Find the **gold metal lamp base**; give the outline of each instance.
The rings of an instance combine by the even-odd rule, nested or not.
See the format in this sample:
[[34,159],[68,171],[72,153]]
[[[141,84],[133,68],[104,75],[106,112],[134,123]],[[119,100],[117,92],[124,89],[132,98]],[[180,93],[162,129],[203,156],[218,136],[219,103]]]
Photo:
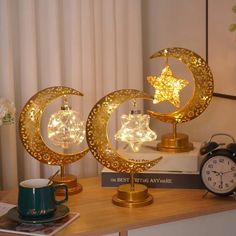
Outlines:
[[[77,182],[77,177],[73,175],[69,174],[67,174],[63,175],[63,177],[60,175],[55,176],[53,179],[54,184],[62,184],[62,183],[67,185],[68,187],[68,194],[71,195],[78,193],[82,191],[82,185]],[[57,189],[59,190],[56,191],[56,195],[64,195],[64,190]]]
[[153,198],[148,192],[148,188],[144,185],[138,184],[134,184],[133,189],[131,184],[126,184],[118,187],[117,194],[113,196],[112,200],[113,204],[117,205],[117,206],[133,208],[138,207],[146,206],[152,203],[153,202]]
[[193,144],[189,142],[189,140],[188,135],[181,133],[177,133],[176,135],[173,133],[169,133],[162,136],[161,141],[162,142],[158,143],[157,148],[159,151],[170,152],[185,152],[193,150]]

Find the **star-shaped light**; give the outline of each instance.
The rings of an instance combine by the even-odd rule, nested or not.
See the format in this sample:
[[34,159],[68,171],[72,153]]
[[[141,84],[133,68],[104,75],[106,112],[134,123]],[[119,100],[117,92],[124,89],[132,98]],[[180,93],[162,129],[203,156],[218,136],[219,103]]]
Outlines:
[[162,71],[160,76],[148,76],[147,79],[150,84],[155,88],[155,91],[153,103],[158,103],[164,101],[168,101],[176,107],[179,108],[180,106],[180,102],[179,93],[184,87],[188,85],[188,81],[174,77],[169,65],[166,65]]
[[157,137],[156,133],[149,128],[150,116],[146,114],[142,115],[143,114],[131,114],[127,115],[122,115],[121,118],[122,126],[120,130],[115,134],[115,139],[120,141],[127,142],[130,146],[133,152],[138,152],[143,142],[152,141],[156,139]]

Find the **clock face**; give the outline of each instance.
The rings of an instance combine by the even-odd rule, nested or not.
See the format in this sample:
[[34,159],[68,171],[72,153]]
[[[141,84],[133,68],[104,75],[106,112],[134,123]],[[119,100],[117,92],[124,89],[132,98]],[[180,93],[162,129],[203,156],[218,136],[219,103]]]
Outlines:
[[236,163],[230,158],[226,156],[214,156],[210,158],[203,164],[201,171],[201,177],[203,182],[208,190],[216,194],[225,195],[232,194],[235,189],[236,189]]

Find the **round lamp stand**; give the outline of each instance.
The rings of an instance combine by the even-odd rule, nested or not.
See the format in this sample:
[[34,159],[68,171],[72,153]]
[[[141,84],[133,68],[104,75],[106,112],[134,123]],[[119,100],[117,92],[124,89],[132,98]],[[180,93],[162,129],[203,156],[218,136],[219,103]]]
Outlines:
[[134,180],[133,173],[131,173],[131,183],[129,184],[120,185],[117,190],[117,194],[114,195],[112,199],[113,204],[114,204],[121,207],[127,207],[132,208],[145,206],[150,205],[153,201],[153,197],[148,192],[148,188],[144,185],[138,184],[134,184]]
[[161,139],[161,142],[157,144],[157,150],[165,152],[187,152],[193,150],[193,144],[190,142],[189,141],[188,135],[182,133],[178,133],[175,135],[172,133],[167,133],[169,134],[164,134]]
[[194,149],[193,144],[190,142],[187,134],[179,133],[177,133],[176,128],[177,124],[175,123],[173,123],[173,133],[170,133],[162,135],[161,140],[161,142],[157,144],[157,150],[165,152],[176,152],[174,153],[181,152],[186,152],[190,151]]
[[130,184],[126,184],[118,187],[117,194],[113,196],[112,200],[113,204],[117,205],[117,206],[133,208],[136,207],[140,207],[148,205],[152,203],[153,202],[153,198],[148,192],[148,190],[146,186],[139,184],[135,184],[135,190],[131,190],[131,188]]
[[[53,183],[56,184],[66,184],[68,188],[68,194],[71,195],[76,194],[82,191],[82,185],[77,182],[77,176],[70,174],[65,174],[65,167],[63,166],[61,166],[61,173],[53,178]],[[56,191],[56,195],[61,196],[59,195],[64,195],[64,191],[63,189],[59,189]]]
[[[53,179],[53,183],[56,184],[66,184],[68,188],[68,194],[71,195],[76,194],[82,191],[82,185],[77,182],[77,177],[73,175],[68,174],[62,177],[59,175],[55,176]],[[64,195],[63,189],[59,189],[56,191],[56,195]]]

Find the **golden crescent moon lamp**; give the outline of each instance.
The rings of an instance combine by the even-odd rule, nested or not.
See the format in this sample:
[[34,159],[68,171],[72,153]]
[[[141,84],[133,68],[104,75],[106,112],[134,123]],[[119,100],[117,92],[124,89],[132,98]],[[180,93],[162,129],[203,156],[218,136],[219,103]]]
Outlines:
[[[177,133],[177,124],[189,121],[199,116],[208,106],[212,98],[214,87],[213,75],[205,60],[195,53],[187,49],[175,47],[173,48],[167,48],[159,51],[151,56],[150,59],[164,57],[167,59],[167,63],[160,76],[148,76],[147,79],[149,83],[155,88],[154,103],[158,103],[166,100],[170,102],[179,109],[173,112],[165,114],[153,111],[148,111],[148,114],[152,117],[164,122],[173,124],[173,132],[163,135],[160,142],[157,147],[159,151],[174,152],[185,152],[193,149],[193,144],[190,142],[187,134]],[[179,60],[186,65],[193,75],[194,85],[192,96],[184,106],[179,108],[180,104],[179,97],[179,91],[183,89],[188,83],[188,81],[181,79],[175,77],[172,72],[168,63],[168,57],[173,57]]]
[[153,202],[153,198],[148,192],[148,188],[144,185],[138,184],[134,184],[134,174],[140,172],[147,170],[158,163],[163,157],[160,157],[150,161],[138,162],[131,160],[129,160],[125,157],[120,155],[112,146],[109,140],[107,131],[108,127],[108,123],[109,119],[114,111],[123,103],[131,99],[147,99],[151,100],[153,98],[151,96],[141,91],[132,89],[124,89],[115,91],[107,95],[97,102],[90,112],[86,124],[86,136],[88,145],[91,152],[98,162],[104,166],[114,171],[127,173],[131,174],[131,183],[122,185],[118,187],[117,194],[113,195],[112,202],[116,205],[124,207],[139,207],[151,204]]
[[[77,182],[77,177],[71,174],[65,174],[65,165],[72,163],[80,159],[86,155],[89,149],[87,148],[79,152],[67,154],[58,152],[51,149],[45,142],[41,134],[41,122],[42,116],[47,106],[54,100],[60,97],[71,95],[79,96],[83,96],[83,94],[76,90],[68,87],[60,86],[50,87],[40,91],[30,98],[25,105],[20,115],[19,123],[19,127],[20,137],[24,147],[26,150],[32,157],[41,162],[50,165],[56,165],[61,167],[61,173],[53,178],[53,183],[63,183],[67,184],[68,188],[69,194],[74,194],[79,192],[82,190],[82,186]],[[61,195],[60,191],[56,194]]]

